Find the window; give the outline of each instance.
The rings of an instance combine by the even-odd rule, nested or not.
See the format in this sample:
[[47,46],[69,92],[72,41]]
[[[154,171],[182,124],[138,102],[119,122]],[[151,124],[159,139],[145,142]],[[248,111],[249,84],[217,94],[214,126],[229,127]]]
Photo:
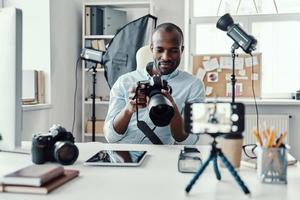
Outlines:
[[[189,28],[190,32],[190,54],[221,54],[226,53],[230,54],[231,46],[234,42],[224,32],[216,28],[216,21],[225,13],[230,12],[234,19],[235,23],[239,23],[245,31],[253,35],[258,41],[256,52],[262,52],[262,81],[261,96],[264,98],[290,98],[292,93],[300,89],[300,64],[299,60],[300,52],[300,13],[292,13],[295,12],[300,12],[300,2],[293,0],[258,0],[254,1],[244,0],[214,0],[210,1],[200,0],[192,0],[190,7],[190,24]],[[236,53],[243,53],[241,49]]]

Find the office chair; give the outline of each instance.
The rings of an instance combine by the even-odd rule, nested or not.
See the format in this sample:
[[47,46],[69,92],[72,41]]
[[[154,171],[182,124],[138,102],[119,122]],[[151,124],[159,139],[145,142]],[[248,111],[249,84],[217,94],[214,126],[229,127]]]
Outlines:
[[137,69],[135,70],[144,70],[146,66],[148,63],[153,61],[153,57],[150,47],[150,45],[147,45],[142,47],[137,51],[136,56]]

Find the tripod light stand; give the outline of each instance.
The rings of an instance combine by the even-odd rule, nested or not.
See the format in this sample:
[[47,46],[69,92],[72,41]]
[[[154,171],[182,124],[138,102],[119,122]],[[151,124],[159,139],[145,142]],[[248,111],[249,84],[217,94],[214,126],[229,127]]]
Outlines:
[[232,73],[231,77],[232,91],[232,103],[235,103],[235,85],[236,81],[235,74],[235,58],[237,57],[237,53],[236,55],[235,50],[239,48],[238,44],[236,42],[232,45],[231,49],[232,63]]
[[92,84],[93,84],[91,97],[92,99],[92,140],[94,143],[95,139],[95,125],[96,121],[95,110],[95,106],[96,90],[95,92],[96,84],[96,76],[97,70],[96,68],[98,63],[101,64],[102,62],[102,57],[104,53],[105,52],[101,51],[89,49],[84,48],[81,52],[81,59],[91,62],[92,62],[92,67],[89,68],[89,70],[92,70]]

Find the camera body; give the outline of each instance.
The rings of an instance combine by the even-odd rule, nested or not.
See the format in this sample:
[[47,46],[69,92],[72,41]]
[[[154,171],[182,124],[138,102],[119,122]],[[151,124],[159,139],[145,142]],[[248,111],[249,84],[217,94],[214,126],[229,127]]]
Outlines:
[[157,94],[161,94],[161,90],[163,89],[168,91],[171,95],[172,90],[171,86],[169,86],[167,81],[160,78],[160,76],[155,76],[154,75],[153,80],[152,84],[149,80],[138,81],[137,85],[136,96],[138,97],[137,99],[137,103],[140,104],[146,103],[146,97],[152,98],[151,97]]
[[147,97],[149,97],[148,110],[149,108],[149,116],[153,123],[157,126],[165,126],[169,124],[171,119],[174,115],[174,109],[172,104],[168,98],[162,94],[161,90],[163,89],[167,91],[171,94],[172,90],[171,86],[169,86],[167,81],[160,78],[162,77],[159,76],[154,76],[153,79],[153,84],[149,81],[139,81],[137,84],[136,92],[135,97],[137,100],[137,104],[139,105],[148,103],[147,102]]
[[74,138],[71,132],[65,131],[67,130],[59,125],[54,125],[49,129],[49,133],[45,134],[37,134],[33,136],[32,143],[32,162],[36,164],[42,164],[48,161],[56,161],[64,165],[69,165],[74,163],[78,157],[79,153],[78,148],[74,144]]

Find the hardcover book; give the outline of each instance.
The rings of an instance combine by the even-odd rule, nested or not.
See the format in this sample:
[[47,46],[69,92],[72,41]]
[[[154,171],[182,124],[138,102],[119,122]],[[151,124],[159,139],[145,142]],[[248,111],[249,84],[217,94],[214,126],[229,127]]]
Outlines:
[[79,175],[79,171],[77,170],[64,170],[64,174],[48,182],[41,186],[28,186],[22,185],[4,184],[0,185],[0,192],[5,192],[22,193],[26,193],[43,194],[47,194],[65,183],[71,180]]
[[31,165],[13,172],[8,174],[3,177],[3,184],[21,185],[36,186],[40,186],[53,179],[64,174],[64,168],[60,166],[48,165]]

